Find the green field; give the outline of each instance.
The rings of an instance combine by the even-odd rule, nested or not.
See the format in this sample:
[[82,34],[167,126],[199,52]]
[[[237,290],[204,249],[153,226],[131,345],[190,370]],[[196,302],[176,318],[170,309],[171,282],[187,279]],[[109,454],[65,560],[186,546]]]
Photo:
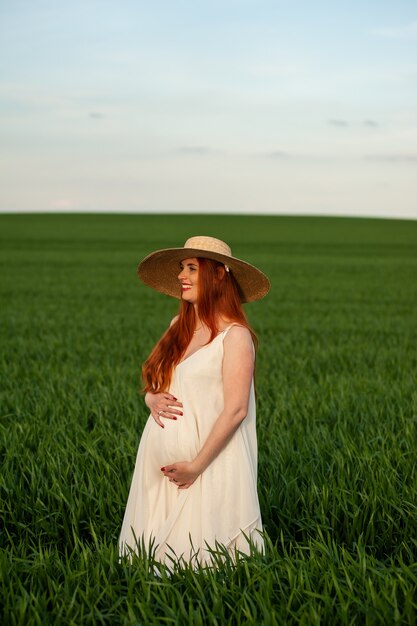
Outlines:
[[[298,217],[50,215],[1,215],[0,219],[1,301],[1,555],[1,624],[13,625],[270,624],[417,624],[417,221]],[[259,266],[271,277],[272,289],[266,300],[246,306],[247,314],[259,338],[257,374],[259,463],[259,494],[268,543],[266,556],[255,555],[234,567],[230,562],[211,572],[184,570],[154,578],[151,562],[118,563],[117,543],[138,443],[148,412],[138,392],[140,365],[178,308],[176,302],[143,286],[135,276],[137,260],[155,249],[182,245],[187,237],[201,234],[216,236],[229,242],[235,255]]]

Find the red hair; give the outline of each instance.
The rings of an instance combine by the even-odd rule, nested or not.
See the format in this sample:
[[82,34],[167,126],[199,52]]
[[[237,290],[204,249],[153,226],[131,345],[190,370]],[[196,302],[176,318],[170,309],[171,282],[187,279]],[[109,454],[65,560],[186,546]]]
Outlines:
[[[219,329],[217,325],[219,318],[231,323],[236,323],[248,329],[256,345],[257,341],[256,336],[250,327],[242,306],[239,287],[231,271],[227,272],[223,264],[216,261],[204,258],[199,258],[198,291],[198,316],[202,323],[210,329],[211,333],[209,343],[218,335]],[[196,316],[193,304],[183,300],[180,302],[179,315],[167,330],[158,342],[142,367],[143,392],[155,393],[168,391],[174,367],[180,362],[193,336],[196,324]]]

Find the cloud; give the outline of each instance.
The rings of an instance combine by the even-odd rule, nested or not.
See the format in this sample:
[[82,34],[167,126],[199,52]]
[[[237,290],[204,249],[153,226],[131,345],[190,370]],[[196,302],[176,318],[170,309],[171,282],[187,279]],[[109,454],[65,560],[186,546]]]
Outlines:
[[290,157],[290,155],[288,152],[282,151],[273,151],[271,152],[265,153],[264,157],[265,156],[269,158],[276,159],[286,159]]
[[390,153],[386,154],[380,154],[366,155],[364,158],[368,160],[380,162],[405,163],[417,163],[417,154],[409,154]]
[[417,21],[414,21],[407,24],[401,26],[393,27],[381,27],[372,29],[372,33],[376,35],[384,38],[395,39],[407,39],[417,37]]
[[93,111],[89,112],[89,117],[92,119],[101,119],[105,116],[103,114],[97,111]]
[[[352,125],[352,123],[347,120],[341,119],[330,119],[327,123],[331,126],[342,128],[346,128]],[[367,119],[363,120],[362,125],[369,128],[375,128],[379,127],[379,123],[374,120],[370,119]]]
[[218,153],[207,146],[182,146],[178,151],[180,154],[192,156],[205,156],[213,154],[217,154]]
[[328,124],[332,126],[339,127],[347,127],[349,126],[349,122],[345,120],[339,119],[330,119],[329,121],[328,119]]

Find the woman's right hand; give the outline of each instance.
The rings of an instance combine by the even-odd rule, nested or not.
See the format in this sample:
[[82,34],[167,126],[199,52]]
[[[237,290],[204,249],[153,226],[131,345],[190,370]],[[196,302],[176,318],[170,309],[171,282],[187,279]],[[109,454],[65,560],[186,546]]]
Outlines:
[[146,404],[150,410],[153,418],[158,425],[164,428],[161,418],[177,420],[177,415],[182,416],[182,411],[172,407],[182,408],[182,403],[180,402],[171,394],[163,392],[154,394],[150,392],[147,392],[144,399]]

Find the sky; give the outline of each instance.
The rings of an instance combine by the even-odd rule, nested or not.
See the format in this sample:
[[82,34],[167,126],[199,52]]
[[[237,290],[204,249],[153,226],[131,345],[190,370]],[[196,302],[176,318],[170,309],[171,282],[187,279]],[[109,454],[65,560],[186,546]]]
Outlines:
[[0,211],[214,212],[340,215],[417,218],[417,2],[400,0],[305,1],[301,0],[0,0]]

